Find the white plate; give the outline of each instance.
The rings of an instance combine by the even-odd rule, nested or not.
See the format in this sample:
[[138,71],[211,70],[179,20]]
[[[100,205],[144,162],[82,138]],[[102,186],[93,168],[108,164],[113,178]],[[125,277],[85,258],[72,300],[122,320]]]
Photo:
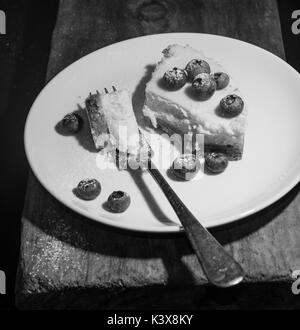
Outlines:
[[[85,216],[112,226],[142,231],[159,232],[175,232],[180,230],[179,223],[174,212],[158,186],[147,172],[134,178],[126,171],[108,170],[100,170],[96,165],[96,153],[88,150],[91,146],[90,136],[85,131],[86,136],[80,136],[80,141],[74,136],[62,136],[56,132],[55,127],[64,115],[77,109],[77,104],[83,107],[85,98],[89,93],[114,85],[134,91],[133,102],[136,110],[140,109],[143,103],[143,81],[148,67],[155,64],[161,57],[161,51],[168,45],[174,43],[191,45],[194,49],[202,49],[207,55],[215,58],[231,73],[244,95],[249,110],[248,125],[243,160],[231,163],[223,174],[215,176],[204,175],[200,180],[189,182],[175,182],[166,175],[167,180],[198,219],[207,227],[217,226],[249,215],[273,203],[298,183],[300,174],[300,83],[299,74],[285,62],[276,56],[262,49],[244,42],[219,36],[187,33],[176,33],[146,36],[121,42],[101,49],[86,56],[69,66],[48,83],[34,103],[28,117],[25,130],[25,145],[27,157],[35,174],[46,189],[60,201],[72,209]],[[96,200],[88,202],[81,201],[73,195],[72,190],[82,178],[96,177],[102,184],[102,192]],[[113,190],[125,190],[131,195],[132,203],[128,210],[120,214],[113,214],[105,211],[102,205]]]

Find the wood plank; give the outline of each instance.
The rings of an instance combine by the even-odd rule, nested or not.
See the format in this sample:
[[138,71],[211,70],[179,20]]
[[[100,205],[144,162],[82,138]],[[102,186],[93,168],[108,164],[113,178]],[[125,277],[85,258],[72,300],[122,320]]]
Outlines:
[[[174,307],[191,306],[186,302],[190,297],[199,309],[214,305],[213,294],[207,294],[207,288],[194,290],[192,286],[206,284],[206,279],[184,235],[148,235],[116,230],[87,220],[64,207],[42,188],[34,176],[30,173],[23,217],[22,243],[17,291],[18,305],[23,308],[66,306],[93,308],[119,308],[139,306],[150,307],[162,298],[159,292],[164,292],[170,299],[161,301]],[[241,39],[263,47],[282,57],[284,55],[276,1],[240,0],[173,1],[163,0],[95,1],[61,0],[56,28],[54,32],[47,76],[47,80],[75,60],[94,50],[118,41],[146,34],[169,32],[201,32],[225,35]],[[246,305],[246,296],[253,297],[252,305],[257,307],[260,300],[270,304],[272,300],[262,299],[268,289],[250,293],[262,283],[277,281],[284,284],[285,291],[289,288],[292,270],[300,268],[299,242],[300,230],[299,215],[299,186],[274,205],[244,221],[218,228],[212,232],[243,265],[247,274],[246,293],[230,294],[236,299],[229,307]],[[288,303],[295,299],[289,296]],[[179,288],[172,292],[174,286]]]

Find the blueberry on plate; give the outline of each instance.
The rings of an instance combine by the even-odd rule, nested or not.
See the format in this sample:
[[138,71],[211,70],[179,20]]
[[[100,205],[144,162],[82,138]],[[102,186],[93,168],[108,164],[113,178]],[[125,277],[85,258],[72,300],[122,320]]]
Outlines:
[[223,72],[217,72],[213,74],[213,77],[216,82],[217,91],[225,88],[228,86],[230,78],[229,78],[228,74],[227,74]]
[[175,159],[172,165],[172,169],[175,176],[182,180],[184,180],[188,181],[195,177],[198,172],[200,168],[200,163],[198,159],[199,158],[196,158],[194,154],[182,154]]
[[220,105],[221,115],[223,115],[225,117],[233,117],[237,116],[242,112],[244,107],[244,103],[241,97],[237,95],[233,94],[229,95],[228,95],[225,97],[220,101]]
[[81,129],[82,125],[82,119],[78,114],[74,113],[69,113],[63,118],[62,123],[63,128],[68,132],[71,133],[75,134],[76,133]]
[[108,209],[112,211],[112,212],[119,213],[124,212],[129,206],[131,202],[130,196],[125,192],[121,191],[113,191],[115,192],[111,193],[109,197],[108,196],[107,205]]
[[211,70],[209,65],[206,61],[199,59],[193,59],[187,64],[185,69],[188,75],[189,80],[192,81],[197,75],[201,73],[205,73],[210,74]]
[[228,159],[226,155],[222,153],[218,152],[209,152],[205,154],[205,166],[208,171],[215,174],[221,173],[227,168],[228,164]]
[[198,98],[202,100],[206,100],[208,99],[215,93],[216,89],[216,83],[213,77],[209,74],[205,73],[202,73],[197,75],[193,81],[192,86],[193,89]]
[[179,89],[185,85],[187,80],[187,76],[185,71],[181,69],[174,67],[175,68],[166,71],[163,77],[164,82],[167,88],[171,90],[175,90]]
[[84,200],[92,200],[94,199],[100,194],[101,190],[101,186],[99,182],[95,179],[85,179],[81,181],[80,181],[77,187],[74,192],[76,196]]

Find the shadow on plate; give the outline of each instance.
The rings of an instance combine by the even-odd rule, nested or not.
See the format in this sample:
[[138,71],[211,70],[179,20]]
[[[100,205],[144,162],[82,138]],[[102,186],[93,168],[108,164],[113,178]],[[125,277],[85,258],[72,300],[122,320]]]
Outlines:
[[64,129],[62,125],[62,121],[59,121],[55,126],[55,131],[59,134],[65,136],[72,136],[77,140],[79,145],[83,148],[90,152],[94,153],[98,152],[97,151],[94,146],[89,127],[88,119],[86,113],[85,109],[83,108],[78,104],[77,106],[77,110],[74,111],[75,114],[79,115],[82,120],[82,126],[79,132],[75,134],[72,134],[68,132]]
[[143,171],[141,170],[128,170],[128,171],[133,179],[140,190],[153,215],[154,215],[157,220],[165,225],[172,226],[177,226],[177,223],[169,219],[168,218],[164,213],[160,207],[158,203],[156,198],[155,198],[146,184],[143,178]]
[[143,77],[141,79],[136,87],[135,91],[133,92],[132,99],[133,109],[138,123],[141,128],[146,128],[144,127],[148,125],[147,124],[144,118],[142,111],[145,99],[145,92],[146,84],[150,81],[152,74],[153,70],[155,69],[155,65],[147,65],[145,68],[145,73]]

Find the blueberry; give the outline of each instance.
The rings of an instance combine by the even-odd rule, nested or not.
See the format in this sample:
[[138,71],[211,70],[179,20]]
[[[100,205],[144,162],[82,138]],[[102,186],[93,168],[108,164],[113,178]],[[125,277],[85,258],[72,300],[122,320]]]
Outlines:
[[81,181],[80,181],[75,191],[76,196],[82,199],[87,200],[92,200],[94,199],[100,194],[101,190],[101,186],[99,182],[95,179],[86,179]]
[[187,80],[187,76],[184,70],[174,67],[174,68],[167,71],[165,73],[163,77],[163,79],[167,88],[171,90],[175,90],[179,89],[184,86]]
[[211,172],[216,174],[219,173],[223,172],[227,167],[228,165],[228,159],[226,155],[222,153],[216,152],[210,152],[205,154],[205,167]]
[[211,70],[209,65],[206,61],[199,59],[193,59],[187,64],[185,69],[188,75],[189,80],[192,81],[193,81],[196,76],[201,73],[205,73],[210,74]]
[[68,114],[63,118],[62,123],[63,128],[70,133],[76,133],[81,129],[82,125],[82,119],[78,114],[74,113],[69,113],[71,114]]
[[182,154],[175,159],[172,165],[172,169],[175,176],[181,179],[186,181],[190,180],[195,177],[198,172],[200,168],[200,163],[198,159],[192,154]]
[[217,90],[223,89],[227,87],[229,83],[230,78],[229,78],[228,74],[227,74],[223,72],[217,72],[216,74],[215,72],[213,76],[216,82]]
[[220,109],[221,115],[223,115],[225,117],[233,117],[238,115],[242,112],[244,107],[244,103],[241,97],[237,95],[233,94],[232,94],[223,98],[220,102]]
[[129,206],[131,202],[130,196],[125,192],[121,191],[115,191],[108,197],[107,204],[108,208],[113,212],[120,213],[125,211]]
[[200,99],[205,100],[209,98],[215,93],[216,87],[216,83],[212,76],[210,74],[204,73],[200,73],[202,74],[197,75],[193,81],[192,86],[195,93]]

